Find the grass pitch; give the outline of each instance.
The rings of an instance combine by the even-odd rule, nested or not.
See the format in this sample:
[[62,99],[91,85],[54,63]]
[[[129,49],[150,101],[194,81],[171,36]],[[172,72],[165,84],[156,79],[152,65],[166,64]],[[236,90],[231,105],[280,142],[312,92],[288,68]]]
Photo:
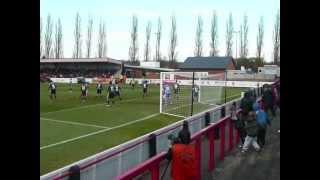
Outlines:
[[[148,96],[142,99],[142,87],[136,87],[132,89],[128,86],[123,86],[121,92],[122,96],[122,100],[116,99],[115,104],[110,107],[106,107],[106,92],[104,89],[102,97],[96,96],[96,92],[95,85],[90,85],[88,98],[86,102],[81,102],[80,97],[80,85],[73,85],[73,90],[69,91],[69,85],[63,84],[57,84],[57,99],[51,100],[50,101],[47,83],[40,84],[40,175],[44,174],[107,149],[165,126],[184,118],[159,114],[159,86],[150,86]],[[243,88],[230,88],[226,89],[228,100],[240,97],[240,92],[244,90]],[[194,112],[200,112],[204,108],[195,106]],[[220,95],[224,98],[224,93]]]

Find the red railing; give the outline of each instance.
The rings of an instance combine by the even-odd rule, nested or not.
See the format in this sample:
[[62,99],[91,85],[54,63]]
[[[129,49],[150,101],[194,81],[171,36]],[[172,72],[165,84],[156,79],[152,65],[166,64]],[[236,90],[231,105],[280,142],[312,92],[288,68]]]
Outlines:
[[[210,149],[209,156],[208,167],[210,171],[214,170],[215,166],[215,156],[214,158],[215,151],[214,140],[215,142],[214,132],[216,128],[220,128],[220,150],[219,159],[223,161],[225,154],[225,128],[227,124],[231,130],[229,130],[228,151],[232,150],[234,146],[233,137],[234,136],[233,129],[234,127],[229,115],[216,123],[212,124],[196,133],[192,135],[192,142],[195,143],[196,159],[197,164],[198,162],[198,171],[197,180],[201,180],[201,139],[204,135],[208,137],[209,141],[209,151]],[[159,170],[160,164],[165,158],[166,152],[162,152],[154,157],[139,165],[135,167],[123,174],[117,177],[117,180],[131,180],[135,177],[144,173],[148,170],[151,174],[151,180],[159,180]],[[237,132],[236,137],[236,145],[239,141],[239,135]]]
[[[229,115],[220,120],[216,123],[212,124],[196,133],[192,135],[192,140],[195,144],[196,157],[196,161],[198,164],[198,171],[197,180],[201,180],[201,137],[205,135],[208,137],[209,143],[209,151],[208,170],[211,171],[215,169],[215,147],[214,140],[215,142],[214,132],[216,128],[220,128],[220,151],[219,158],[221,161],[224,160],[225,154],[225,129],[227,124],[229,126],[228,145],[228,153],[234,148],[236,143],[237,145],[240,139],[238,130],[236,133],[235,137],[235,145],[234,143],[234,132],[233,134],[234,128],[233,123]],[[135,177],[149,170],[151,174],[151,180],[159,180],[159,170],[160,164],[165,158],[166,152],[162,152],[144,163],[133,168],[129,171],[117,177],[117,180],[131,180]],[[273,87],[279,83],[280,85],[280,81],[278,81],[273,84]]]

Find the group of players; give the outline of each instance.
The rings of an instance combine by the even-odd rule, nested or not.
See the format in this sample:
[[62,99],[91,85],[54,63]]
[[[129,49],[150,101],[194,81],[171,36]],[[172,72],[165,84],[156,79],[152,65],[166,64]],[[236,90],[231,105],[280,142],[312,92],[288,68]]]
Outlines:
[[[171,88],[169,84],[170,83],[165,83],[162,90],[162,95],[163,101],[165,105],[172,104],[173,104],[172,101]],[[173,85],[174,94],[174,98],[179,99],[180,90],[180,85],[177,80]],[[199,86],[195,85],[192,88],[192,92],[194,100],[194,101],[198,101],[199,95],[199,90],[200,92]]]
[[[118,97],[120,101],[121,99],[122,101],[120,90],[121,92],[121,86],[120,88],[119,83],[114,80],[109,82],[109,86],[107,88],[107,98],[106,100],[107,106],[110,106],[110,101],[113,105],[115,102],[115,98]],[[85,102],[86,101],[88,96],[89,84],[85,82],[83,84],[82,82],[80,87],[81,93],[80,98],[82,102]],[[50,82],[49,84],[49,88],[50,96],[49,96],[51,100],[56,99],[56,91],[57,87],[55,83],[54,82]],[[97,96],[102,97],[103,85],[99,82],[96,86],[96,90]],[[142,83],[143,91],[143,99],[146,95],[147,96],[148,83],[149,82],[145,81]],[[72,92],[72,83],[70,80],[70,84],[69,91]],[[134,85],[132,85],[132,88],[134,88]]]

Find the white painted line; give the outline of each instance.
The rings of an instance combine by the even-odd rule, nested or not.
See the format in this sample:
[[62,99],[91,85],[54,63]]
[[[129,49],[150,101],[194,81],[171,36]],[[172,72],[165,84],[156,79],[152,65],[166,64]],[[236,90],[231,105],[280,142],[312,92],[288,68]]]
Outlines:
[[[96,104],[83,106],[71,108],[63,109],[55,111],[48,112],[44,113],[39,114],[41,115],[45,115],[59,112],[73,111],[74,110],[83,109],[99,106],[107,104],[105,103],[98,103],[100,104]],[[133,98],[135,99],[124,100],[118,101],[121,102],[130,102],[136,100],[138,100],[138,98]]]
[[118,126],[112,127],[109,129],[105,129],[101,130],[91,133],[77,137],[69,139],[52,144],[40,147],[40,150],[43,150],[52,147],[67,143],[75,141],[81,139],[98,134],[109,131],[120,128],[126,126],[142,121],[149,119],[156,116],[160,114],[161,113],[155,113],[153,114],[152,114],[143,118],[138,119]]
[[166,114],[166,115],[179,117],[183,118],[187,118],[184,116],[174,114],[168,113],[163,112],[162,114]]
[[48,118],[40,117],[40,120],[46,121],[50,121],[55,122],[67,124],[76,125],[89,127],[93,127],[106,129],[110,129],[110,127],[102,126],[91,124],[83,123],[75,122],[65,121],[53,119]]

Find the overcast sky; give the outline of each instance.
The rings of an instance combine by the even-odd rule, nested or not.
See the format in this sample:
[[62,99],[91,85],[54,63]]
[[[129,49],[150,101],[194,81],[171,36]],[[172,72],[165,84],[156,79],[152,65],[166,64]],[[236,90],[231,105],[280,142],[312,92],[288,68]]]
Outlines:
[[[145,40],[145,32],[148,21],[152,22],[151,51],[151,57],[155,57],[155,47],[157,23],[158,16],[162,21],[161,55],[168,56],[169,40],[169,34],[171,27],[170,18],[173,13],[176,17],[178,44],[177,42],[178,61],[184,61],[186,57],[193,56],[195,43],[195,37],[197,18],[198,15],[202,16],[203,22],[203,52],[204,56],[208,56],[210,51],[210,31],[212,14],[215,9],[218,19],[218,43],[219,55],[224,56],[226,51],[225,48],[226,21],[230,12],[233,15],[234,29],[238,31],[243,20],[244,12],[248,17],[249,31],[248,37],[249,57],[256,55],[256,39],[260,17],[264,18],[264,38],[263,55],[269,63],[272,59],[272,36],[274,23],[276,14],[280,7],[280,0],[113,0],[40,0],[40,11],[43,23],[43,27],[45,27],[47,15],[50,13],[55,23],[59,17],[62,23],[63,35],[63,47],[64,57],[72,57],[74,42],[74,33],[75,16],[78,11],[81,17],[81,22],[83,42],[82,44],[83,52],[85,47],[85,34],[89,16],[93,17],[94,22],[93,27],[93,37],[92,56],[96,56],[98,27],[100,20],[104,20],[106,24],[107,34],[107,56],[116,59],[128,59],[128,55],[130,43],[130,35],[132,15],[136,14],[138,18],[138,31],[139,59],[143,59],[143,55]],[[235,58],[236,45],[234,36],[234,43],[233,50]],[[238,57],[239,55],[239,38],[238,40]]]

